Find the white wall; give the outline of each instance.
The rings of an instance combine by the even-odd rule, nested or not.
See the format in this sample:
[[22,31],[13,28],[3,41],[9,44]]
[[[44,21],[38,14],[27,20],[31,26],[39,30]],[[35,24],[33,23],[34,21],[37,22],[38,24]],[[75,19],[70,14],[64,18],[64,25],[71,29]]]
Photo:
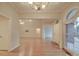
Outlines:
[[[4,46],[5,47],[5,49],[3,49],[3,50],[11,50],[14,49],[17,46],[19,45],[19,35],[18,35],[18,26],[16,22],[19,22],[17,21],[17,15],[15,9],[9,5],[7,5],[8,4],[2,3],[2,4],[0,4],[0,15],[2,15],[6,17],[9,19],[9,24],[10,26],[9,26],[10,28],[8,29],[8,26],[7,25],[5,25],[6,23],[4,25],[6,26],[9,32],[10,32],[10,36],[7,34],[8,35],[8,39],[5,38],[8,41],[8,45],[7,46],[6,45]],[[2,47],[0,47],[1,49]],[[5,29],[6,32],[6,29]],[[6,41],[3,41],[6,42]],[[8,46],[8,47],[7,47]],[[2,50],[2,49],[1,50]]]
[[[41,25],[40,21],[36,20],[31,21],[33,22],[28,22],[30,21],[26,19],[27,20],[24,20],[25,23],[19,26],[21,26],[21,37],[29,37],[36,38],[40,38],[41,36]],[[38,28],[40,28],[40,33],[37,33],[36,30]],[[28,30],[28,32],[24,32],[27,30]]]
[[10,26],[9,19],[5,17],[1,16],[0,17],[0,50],[8,50],[9,48],[10,37],[11,39],[10,35],[11,37],[10,32]]
[[[29,19],[23,19],[25,20],[22,19],[24,23],[24,24],[19,25],[22,27],[20,27],[21,31],[20,29],[21,33],[21,37],[26,37],[39,38],[44,38],[41,36],[43,36],[42,32],[43,34],[43,26],[49,25],[53,27],[53,25],[49,22],[50,20],[49,21],[47,20],[36,19],[32,19],[32,22],[29,22]],[[40,28],[40,32],[38,34],[36,31],[37,28]],[[28,30],[30,32],[25,32],[25,30]]]
[[53,41],[59,44],[59,24],[54,24],[54,40]]
[[54,37],[53,41],[57,43],[57,45],[58,43],[61,49],[62,47],[62,40],[63,42],[62,35],[62,20],[58,20],[60,21],[56,24],[54,24]]
[[19,28],[19,23],[17,19],[16,20],[12,20],[11,23],[11,35],[10,46],[10,50],[12,50],[19,46],[20,46],[20,41],[19,43],[20,39]]

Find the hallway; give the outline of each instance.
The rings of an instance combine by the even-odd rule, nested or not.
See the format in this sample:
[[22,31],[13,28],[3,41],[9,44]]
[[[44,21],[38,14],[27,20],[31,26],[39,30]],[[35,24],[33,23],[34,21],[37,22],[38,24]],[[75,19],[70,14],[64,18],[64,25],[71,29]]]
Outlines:
[[44,40],[37,38],[39,39],[35,38],[22,38],[21,41],[21,46],[13,51],[11,52],[4,51],[0,51],[0,55],[5,56],[68,56],[63,50],[59,49],[59,47],[55,44],[51,42],[42,41]]
[[71,3],[59,2],[32,2],[32,4],[31,4],[28,2],[11,2],[5,3],[7,2],[2,3],[1,1],[0,6],[0,56],[69,56],[66,54],[70,53],[68,54],[75,56],[75,55],[79,55],[79,24],[79,3],[75,3],[69,2]]

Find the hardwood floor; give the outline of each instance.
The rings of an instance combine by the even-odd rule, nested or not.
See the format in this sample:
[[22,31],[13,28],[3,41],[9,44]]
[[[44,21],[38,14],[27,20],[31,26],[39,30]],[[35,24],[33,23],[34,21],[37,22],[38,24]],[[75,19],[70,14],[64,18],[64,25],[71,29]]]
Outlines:
[[20,44],[21,42],[21,46],[13,51],[10,52],[6,51],[0,51],[0,56],[67,56],[67,54],[55,44],[51,42],[42,40],[42,39],[28,38],[22,38]]

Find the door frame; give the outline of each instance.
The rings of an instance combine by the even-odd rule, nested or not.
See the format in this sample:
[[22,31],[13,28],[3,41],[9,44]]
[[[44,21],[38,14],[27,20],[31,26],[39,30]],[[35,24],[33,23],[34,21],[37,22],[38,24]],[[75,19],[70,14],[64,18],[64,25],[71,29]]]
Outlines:
[[47,25],[47,26],[51,25],[50,26],[52,30],[52,40],[50,41],[53,41],[54,37],[54,28],[53,30],[54,26],[51,24],[45,24],[45,25],[42,26],[42,39],[45,40],[45,38],[44,27]]

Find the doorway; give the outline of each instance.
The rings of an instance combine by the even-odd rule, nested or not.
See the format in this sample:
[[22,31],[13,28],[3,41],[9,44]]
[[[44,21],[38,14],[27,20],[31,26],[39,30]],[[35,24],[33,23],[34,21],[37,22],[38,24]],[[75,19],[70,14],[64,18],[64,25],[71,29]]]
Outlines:
[[74,46],[74,24],[72,23],[70,23],[66,25],[66,41],[67,43],[66,42],[66,47],[73,50]]
[[79,54],[78,50],[79,52],[79,18],[77,18],[75,22],[67,24],[66,27],[66,48],[72,51],[73,52],[78,53]]
[[43,28],[43,39],[46,41],[52,41],[53,37],[53,29],[52,25],[51,25],[47,24],[49,25],[44,25]]

